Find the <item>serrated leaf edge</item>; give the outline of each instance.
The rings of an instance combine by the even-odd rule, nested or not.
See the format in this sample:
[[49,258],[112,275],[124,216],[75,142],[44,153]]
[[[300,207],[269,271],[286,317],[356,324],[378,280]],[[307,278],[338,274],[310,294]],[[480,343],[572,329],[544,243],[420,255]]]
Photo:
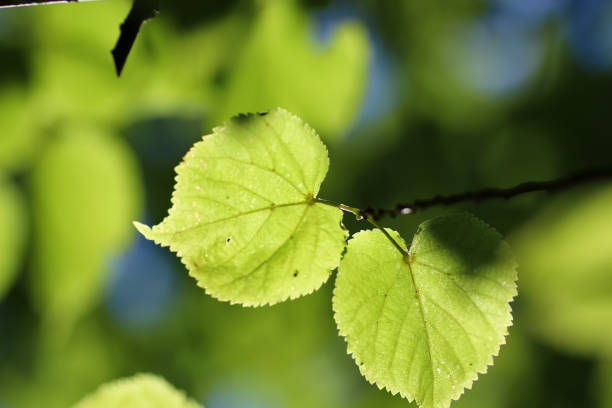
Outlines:
[[[309,291],[298,295],[289,295],[278,300],[261,302],[237,301],[231,297],[215,294],[196,277],[191,265],[186,263],[178,250],[171,245],[162,242],[153,236],[157,233],[152,229],[154,228],[133,220],[134,227],[146,238],[151,240],[161,247],[167,247],[178,256],[182,264],[186,267],[189,276],[195,279],[197,285],[204,290],[206,294],[219,301],[228,302],[232,305],[237,304],[246,307],[250,307],[271,306],[289,300],[293,300],[311,294],[322,287],[329,279],[334,270],[338,268],[343,256],[339,257],[337,264],[330,269],[328,275],[318,286],[314,287]],[[316,131],[307,123],[296,115],[281,107],[277,107],[264,112],[254,113],[242,113],[235,115],[223,124],[212,129],[212,134],[203,135],[201,140],[195,143],[184,156],[181,162],[174,169],[176,174],[174,178],[175,184],[170,200],[171,206],[166,217],[156,225],[162,225],[171,214],[177,199],[178,199],[176,186],[179,182],[179,169],[188,154],[199,144],[203,142],[205,138],[215,135],[221,135],[233,119],[246,115],[258,115],[262,116],[266,114],[274,111],[286,114],[293,120],[297,121],[306,131],[312,135],[314,139],[323,149],[326,160],[322,160],[321,164],[329,168],[329,152],[326,145],[322,142]],[[312,195],[306,198],[304,202],[294,203],[296,205],[301,205],[308,204],[308,200],[316,198],[321,185],[319,185],[316,191],[312,192]],[[345,236],[343,253],[346,248],[346,241],[348,237],[348,232],[342,223],[342,216],[339,221]],[[264,211],[269,208],[262,208],[254,211]],[[237,217],[244,215],[240,213]],[[316,203],[313,205],[322,205]]]
[[[465,390],[470,390],[481,374],[486,374],[489,367],[494,364],[494,358],[498,356],[502,346],[506,344],[506,340],[509,333],[509,329],[513,324],[512,308],[510,305],[518,293],[517,285],[518,279],[518,273],[513,283],[513,296],[506,304],[506,313],[505,330],[502,334],[503,337],[496,352],[489,354],[487,361],[484,367],[480,369],[476,369],[473,375],[465,380],[462,384],[457,385],[455,394],[451,395],[450,399],[447,404],[434,404],[433,408],[446,408],[450,407],[451,402],[457,400],[464,394]],[[417,405],[422,406],[413,395],[405,394],[399,390],[393,389],[385,385],[378,384],[375,379],[370,379],[364,371],[362,362],[356,351],[351,345],[353,341],[349,341],[349,335],[340,328],[341,324],[338,318],[338,312],[335,300],[337,285],[334,286],[332,297],[332,308],[334,315],[334,319],[338,328],[339,335],[344,338],[347,345],[347,354],[352,357],[359,369],[360,373],[370,384],[375,385],[378,389],[387,391],[394,395],[399,395],[411,402],[414,401]],[[467,215],[490,231],[499,238],[503,245],[509,250],[509,246],[502,236],[497,230],[478,218],[467,212],[461,213]],[[360,234],[376,230],[362,230],[351,237],[347,244],[346,248],[348,249],[350,242]],[[513,271],[517,273],[518,264],[513,257]],[[403,241],[400,234],[394,230],[389,230],[397,235]],[[420,224],[423,225],[430,221],[428,220]]]

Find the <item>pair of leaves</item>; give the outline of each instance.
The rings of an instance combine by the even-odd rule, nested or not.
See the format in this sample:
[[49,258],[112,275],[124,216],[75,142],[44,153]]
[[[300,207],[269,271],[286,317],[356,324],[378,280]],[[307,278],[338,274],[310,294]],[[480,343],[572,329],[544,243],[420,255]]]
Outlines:
[[[347,233],[341,224],[342,210],[316,197],[328,169],[329,161],[326,149],[315,132],[299,118],[279,108],[266,113],[237,116],[196,144],[177,168],[177,181],[168,218],[152,228],[136,223],[136,227],[146,237],[175,251],[191,274],[206,291],[219,299],[250,306],[270,304],[310,293],[324,283],[335,268],[339,267],[333,302],[336,322],[363,374],[368,380],[428,407],[446,407],[464,391],[489,364],[503,342],[511,319],[509,303],[516,294],[516,266],[507,246],[496,232],[482,222],[467,214],[438,218],[422,224],[408,253],[401,253],[379,230],[359,232],[350,240],[344,257]],[[387,230],[394,241],[404,249],[406,245],[397,232]]]

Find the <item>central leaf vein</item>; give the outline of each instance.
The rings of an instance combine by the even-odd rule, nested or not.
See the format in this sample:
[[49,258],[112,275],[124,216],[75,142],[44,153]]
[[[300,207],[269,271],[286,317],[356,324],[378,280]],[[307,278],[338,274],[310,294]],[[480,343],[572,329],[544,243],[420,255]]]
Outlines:
[[264,207],[240,213],[208,222],[204,223],[200,223],[185,229],[176,231],[166,232],[156,231],[156,234],[161,235],[175,235],[199,229],[203,227],[227,221],[239,218],[240,217],[264,211],[268,211],[277,208],[287,207],[294,206],[310,204],[311,201],[301,201],[297,202],[274,205],[271,205]]
[[422,319],[426,341],[427,348],[429,359],[432,382],[431,384],[432,392],[431,390],[432,400],[434,395],[435,387],[435,377],[433,363],[433,358],[431,352],[431,345],[429,333],[429,330],[426,319],[423,305],[422,296],[418,287],[414,273],[410,262],[407,263],[409,270],[410,274],[415,290],[417,299],[419,304],[419,308]]

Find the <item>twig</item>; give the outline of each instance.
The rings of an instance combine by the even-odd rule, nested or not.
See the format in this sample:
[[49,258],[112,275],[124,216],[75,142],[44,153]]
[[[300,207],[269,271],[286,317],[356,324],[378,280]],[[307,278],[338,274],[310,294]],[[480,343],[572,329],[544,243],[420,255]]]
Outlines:
[[432,198],[416,200],[410,203],[399,204],[393,209],[376,208],[368,207],[358,212],[364,218],[372,217],[375,221],[386,216],[395,217],[399,215],[406,215],[411,214],[417,211],[436,206],[451,205],[469,201],[476,202],[497,199],[509,199],[523,194],[541,191],[551,193],[566,189],[582,184],[599,180],[608,179],[612,179],[612,168],[602,168],[598,169],[589,169],[564,178],[545,182],[527,182],[508,189],[501,189],[491,188],[452,195],[444,196],[436,196]]
[[159,8],[160,0],[133,0],[132,8],[125,20],[120,26],[120,36],[115,46],[111,52],[115,65],[117,76],[120,76],[123,68],[141,27],[146,21],[156,16],[159,12]]
[[99,1],[97,0],[0,0],[0,8],[9,8],[22,7],[44,5],[48,4],[67,3],[87,2],[92,1]]

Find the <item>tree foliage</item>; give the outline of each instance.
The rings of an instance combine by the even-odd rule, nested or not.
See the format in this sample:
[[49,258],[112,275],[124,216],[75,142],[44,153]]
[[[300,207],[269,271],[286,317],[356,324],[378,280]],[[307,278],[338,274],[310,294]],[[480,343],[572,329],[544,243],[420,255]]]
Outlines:
[[176,252],[191,274],[206,291],[219,299],[250,306],[270,304],[312,292],[327,280],[331,271],[340,264],[333,305],[340,334],[346,337],[350,350],[366,379],[427,407],[446,407],[492,363],[512,321],[509,303],[516,294],[516,264],[507,246],[496,231],[474,217],[466,214],[433,219],[419,227],[409,252],[398,233],[381,229],[356,233],[340,263],[347,234],[341,224],[342,208],[360,215],[358,210],[316,197],[329,165],[327,150],[315,132],[297,117],[281,108],[269,112],[236,116],[194,145],[177,168],[176,184],[169,215],[159,224],[151,228],[139,223],[134,224],[144,236]]

